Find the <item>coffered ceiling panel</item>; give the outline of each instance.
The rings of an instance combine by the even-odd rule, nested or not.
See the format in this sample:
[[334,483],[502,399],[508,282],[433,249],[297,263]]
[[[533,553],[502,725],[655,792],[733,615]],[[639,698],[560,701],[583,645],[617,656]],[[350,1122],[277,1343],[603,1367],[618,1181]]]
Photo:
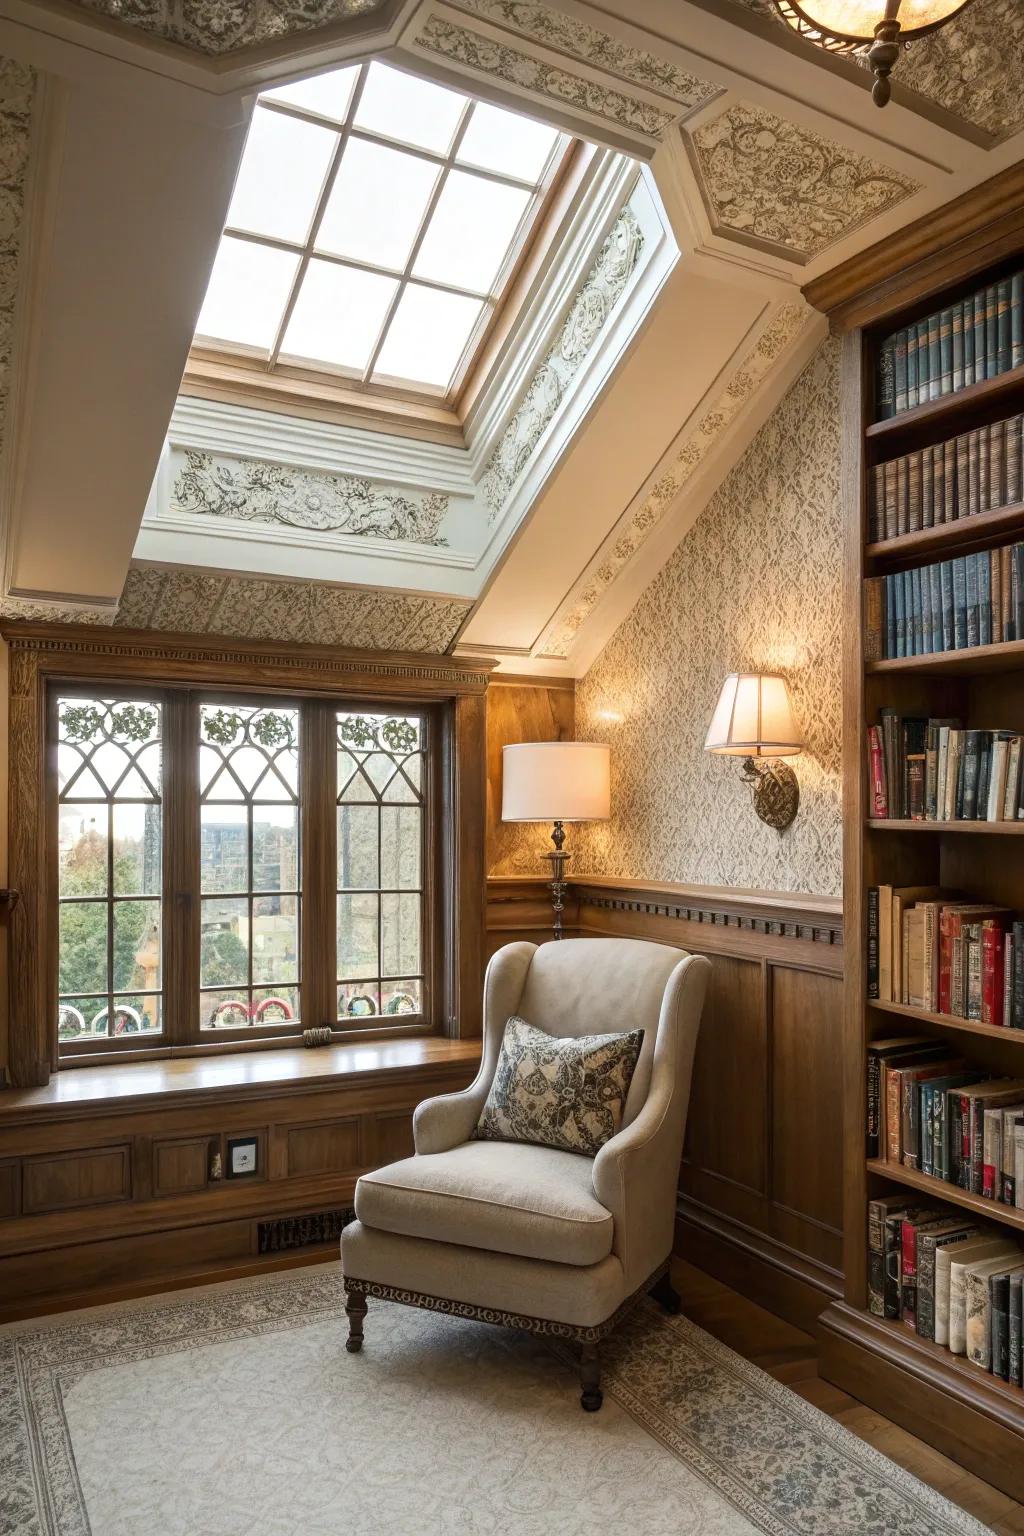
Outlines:
[[746,102],[738,102],[701,124],[687,139],[713,230],[804,260],[819,254],[855,229],[920,189],[920,184],[801,125]]

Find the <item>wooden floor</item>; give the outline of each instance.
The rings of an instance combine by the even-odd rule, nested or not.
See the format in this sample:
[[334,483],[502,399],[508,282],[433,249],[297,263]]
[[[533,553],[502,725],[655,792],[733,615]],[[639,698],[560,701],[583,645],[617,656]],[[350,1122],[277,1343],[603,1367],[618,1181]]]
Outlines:
[[946,1457],[818,1376],[814,1339],[699,1270],[683,1262],[673,1262],[673,1280],[682,1297],[684,1314],[698,1325],[845,1426],[849,1430],[990,1527],[999,1536],[1024,1536],[1024,1506],[983,1482]]

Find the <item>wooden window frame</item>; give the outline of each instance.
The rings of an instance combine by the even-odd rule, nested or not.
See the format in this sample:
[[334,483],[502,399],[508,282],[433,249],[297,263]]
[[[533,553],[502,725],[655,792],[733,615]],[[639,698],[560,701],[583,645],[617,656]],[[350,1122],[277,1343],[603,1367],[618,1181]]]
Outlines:
[[[425,969],[433,981],[422,1019],[332,1028],[332,1040],[380,1038],[418,1032],[470,1038],[480,1033],[485,893],[484,848],[485,786],[484,697],[492,662],[413,654],[351,651],[303,645],[239,644],[214,637],[182,637],[84,627],[14,624],[1,631],[10,645],[10,883],[20,894],[12,923],[10,981],[10,1074],[14,1086],[42,1086],[58,1066],[272,1048],[295,1043],[302,1027],[336,1020],[336,993],[332,967],[322,959],[326,934],[333,954],[336,863],[334,776],[316,772],[323,753],[334,750],[336,709],[405,709],[428,715],[432,748],[428,750]],[[50,697],[62,689],[136,690],[164,698],[164,815],[179,831],[164,838],[164,964],[165,1032],[158,1043],[57,1055],[56,838],[56,743],[47,721]],[[208,1043],[188,1039],[198,994],[199,912],[180,912],[198,899],[199,843],[198,773],[180,771],[194,753],[199,699],[217,695],[260,702],[296,701],[303,710],[302,796],[308,809],[300,818],[303,882],[300,964],[301,1024],[288,1032],[220,1032]],[[326,824],[331,836],[313,835]]]

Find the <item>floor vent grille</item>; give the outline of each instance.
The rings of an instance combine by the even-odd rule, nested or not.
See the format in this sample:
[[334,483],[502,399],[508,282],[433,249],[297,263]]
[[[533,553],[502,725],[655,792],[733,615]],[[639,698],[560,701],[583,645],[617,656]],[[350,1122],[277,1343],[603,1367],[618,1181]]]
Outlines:
[[265,1221],[258,1223],[258,1250],[261,1254],[285,1251],[337,1241],[344,1226],[355,1217],[351,1207]]

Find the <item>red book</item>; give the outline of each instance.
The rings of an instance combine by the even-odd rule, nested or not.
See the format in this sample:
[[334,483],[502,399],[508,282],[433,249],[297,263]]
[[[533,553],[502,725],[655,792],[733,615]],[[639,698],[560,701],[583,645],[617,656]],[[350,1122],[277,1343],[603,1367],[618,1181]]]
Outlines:
[[940,913],[939,924],[939,955],[937,1001],[937,1011],[947,1015],[951,1013],[951,987],[953,926],[955,915],[949,908],[943,908]]
[[1003,963],[1002,954],[1005,935],[999,919],[988,919],[982,923],[982,1023],[1001,1026],[1003,1022]]
[[888,819],[888,808],[885,766],[880,732],[878,726],[872,725],[868,727],[868,741],[870,761],[871,783],[872,817],[876,819]]

